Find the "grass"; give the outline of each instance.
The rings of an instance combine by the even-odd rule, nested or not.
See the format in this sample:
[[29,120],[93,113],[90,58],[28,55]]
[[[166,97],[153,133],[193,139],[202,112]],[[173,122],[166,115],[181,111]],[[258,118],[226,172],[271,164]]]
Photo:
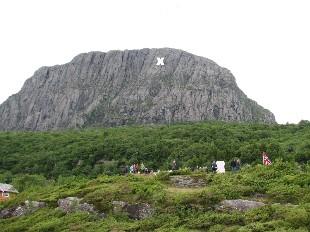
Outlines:
[[172,187],[170,186],[165,189],[168,193],[186,193],[184,194],[189,193],[198,193],[205,189],[206,189],[206,187],[194,188],[186,188]]
[[[0,220],[1,231],[9,232],[18,231],[224,231],[308,231],[310,224],[310,209],[309,166],[300,167],[296,164],[279,162],[274,162],[272,166],[266,167],[259,165],[247,167],[237,173],[228,172],[222,175],[218,175],[202,173],[189,173],[185,174],[208,180],[207,186],[200,188],[178,188],[174,186],[167,180],[172,173],[163,173],[159,176],[145,175],[111,176],[104,175],[93,179],[66,178],[62,177],[55,181],[47,181],[45,186],[33,184],[20,193],[14,200],[0,204],[3,209],[19,204],[28,199],[48,202],[48,207],[40,210],[33,214],[17,218],[5,219]],[[55,209],[59,198],[63,198],[68,196],[76,196],[81,197],[87,202],[95,205],[97,209],[106,213],[107,217],[103,220],[82,212],[67,214]],[[130,219],[125,215],[113,213],[111,201],[118,200],[134,203],[142,202],[151,204],[156,213],[150,218],[138,221]],[[215,207],[223,199],[241,199],[260,200],[266,202],[266,206],[243,213],[236,211],[218,212]],[[262,194],[265,198],[257,199],[255,194]],[[267,179],[266,176],[272,176],[272,179]],[[279,169],[285,165],[286,169]]]

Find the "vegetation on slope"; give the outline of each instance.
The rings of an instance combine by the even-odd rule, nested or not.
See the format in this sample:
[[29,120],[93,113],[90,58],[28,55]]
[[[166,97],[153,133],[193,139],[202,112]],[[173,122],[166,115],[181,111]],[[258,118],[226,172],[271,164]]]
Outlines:
[[[166,126],[127,127],[46,132],[0,132],[0,182],[12,183],[20,192],[15,199],[0,203],[0,210],[16,206],[27,200],[47,202],[47,206],[29,215],[0,220],[0,230],[5,232],[20,231],[219,231],[223,232],[244,231],[296,231],[305,232],[310,230],[310,124],[305,122],[295,125],[276,125],[238,124],[214,122],[183,124]],[[229,161],[238,156],[242,162],[242,168],[240,172],[220,174],[215,174],[196,171],[181,170],[177,174],[203,178],[207,183],[205,187],[182,189],[171,185],[169,178],[177,173],[161,172],[157,175],[119,175],[121,166],[141,161],[149,168],[167,170],[172,160],[176,158],[181,167],[209,166],[212,159]],[[73,196],[81,198],[106,214],[106,218],[102,219],[90,214],[79,212],[66,214],[57,209],[57,199]],[[113,212],[112,201],[125,201],[131,203],[150,203],[156,212],[152,217],[142,220],[132,220],[126,214]],[[245,212],[217,210],[217,204],[225,199],[246,199],[265,202],[266,206]],[[262,166],[261,155],[262,151],[267,151],[273,162],[271,166]]]
[[[249,166],[236,173],[228,172],[224,174],[209,174],[197,172],[188,174],[207,180],[207,187],[191,189],[179,189],[170,185],[168,179],[171,174],[164,172],[156,176],[100,176],[94,179],[71,177],[59,177],[56,181],[46,180],[37,176],[29,176],[23,180],[13,178],[13,183],[18,187],[23,182],[27,182],[27,187],[14,200],[4,203],[0,207],[6,207],[19,204],[27,199],[47,202],[49,206],[30,215],[17,218],[6,219],[0,220],[0,229],[7,232],[16,231],[207,231],[277,231],[308,231],[310,227],[310,165],[300,166],[296,164],[278,161],[267,167],[262,165]],[[57,199],[70,196],[82,197],[86,202],[94,204],[96,208],[106,213],[107,217],[103,219],[82,212],[66,214],[56,209]],[[112,203],[115,199],[132,203],[143,202],[150,203],[155,209],[155,214],[151,217],[140,221],[130,219],[123,213],[113,213]],[[222,199],[240,199],[238,198],[256,200],[265,202],[266,206],[245,212],[233,211],[216,211],[216,206]],[[257,198],[257,194],[261,194],[262,198]]]
[[11,174],[40,174],[50,178],[56,178],[61,175],[82,175],[95,177],[100,173],[115,174],[120,172],[120,166],[127,165],[137,162],[143,162],[148,168],[167,170],[173,159],[177,160],[181,167],[209,166],[212,160],[224,160],[228,162],[234,157],[239,157],[243,164],[252,164],[261,163],[261,151],[267,151],[273,160],[280,158],[286,161],[295,161],[299,163],[305,163],[310,160],[310,123],[302,122],[297,125],[272,125],[250,124],[240,124],[213,122],[205,123],[181,124],[167,126],[149,126],[75,130],[51,132],[0,132],[0,170],[2,174],[6,173],[9,179]]

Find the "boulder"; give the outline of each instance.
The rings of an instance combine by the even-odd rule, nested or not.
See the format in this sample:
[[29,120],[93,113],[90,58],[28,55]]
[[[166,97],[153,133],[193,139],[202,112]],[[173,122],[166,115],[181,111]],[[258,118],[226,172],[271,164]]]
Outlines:
[[103,218],[105,216],[104,213],[100,213],[95,209],[94,205],[86,203],[82,203],[82,201],[83,199],[75,197],[66,197],[68,198],[58,200],[58,209],[59,209],[66,213],[73,213],[79,211],[86,212],[89,214],[94,214]]
[[113,211],[114,213],[118,213],[122,212],[127,214],[129,218],[137,220],[141,220],[146,218],[151,217],[154,212],[154,210],[150,205],[146,203],[142,203],[128,204],[127,202],[121,201],[113,201],[112,203],[113,207]]
[[149,204],[145,203],[138,203],[136,204],[128,205],[127,207],[127,211],[128,215],[130,218],[139,220],[147,218],[153,215],[153,210],[151,206]]
[[243,212],[251,209],[260,207],[265,206],[265,204],[261,202],[255,201],[246,200],[241,199],[237,199],[237,200],[223,200],[217,208],[219,210],[237,210]]
[[82,199],[75,197],[68,197],[64,199],[59,199],[58,202],[58,208],[64,212],[66,213],[70,213],[75,212],[80,210],[80,203]]
[[4,219],[13,217],[14,213],[16,209],[17,208],[10,208],[8,209],[4,209],[0,211],[0,219]]
[[129,203],[122,201],[114,201],[112,202],[113,208],[113,212],[116,213],[123,212],[127,206],[128,204]]
[[171,184],[175,186],[175,187],[182,188],[195,188],[202,187],[206,186],[206,182],[201,178],[196,178],[189,176],[170,176],[170,180]]
[[27,215],[33,213],[39,209],[44,207],[47,205],[43,202],[33,201],[29,201],[27,200],[22,204],[15,207],[14,207],[0,211],[0,218],[2,219],[14,217],[19,217],[25,215]]

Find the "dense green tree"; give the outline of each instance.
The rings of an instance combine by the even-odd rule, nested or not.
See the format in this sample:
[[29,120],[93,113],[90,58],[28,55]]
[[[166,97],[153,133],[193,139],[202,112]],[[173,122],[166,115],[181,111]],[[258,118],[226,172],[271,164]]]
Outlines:
[[[70,130],[51,132],[0,132],[0,175],[9,171],[13,174],[42,174],[50,179],[62,175],[88,175],[92,176],[102,173],[114,174],[119,172],[119,166],[128,165],[137,162],[143,162],[147,167],[155,169],[168,169],[173,159],[176,159],[181,167],[209,166],[212,160],[223,160],[228,162],[235,157],[241,158],[242,164],[253,164],[262,162],[261,152],[266,151],[272,160],[279,158],[306,164],[310,159],[310,127],[308,122],[304,121],[296,125],[291,124],[285,125],[272,125],[237,123],[212,122],[165,125],[133,126],[128,126],[113,128],[97,128],[78,130]],[[117,161],[112,165],[107,163],[109,161]]]

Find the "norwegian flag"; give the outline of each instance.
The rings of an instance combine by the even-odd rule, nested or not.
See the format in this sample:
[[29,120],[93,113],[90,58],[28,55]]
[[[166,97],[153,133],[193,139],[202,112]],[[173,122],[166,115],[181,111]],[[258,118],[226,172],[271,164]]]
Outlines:
[[267,166],[270,165],[271,165],[272,162],[271,161],[269,158],[267,153],[265,152],[264,151],[262,155],[263,159],[263,164]]

